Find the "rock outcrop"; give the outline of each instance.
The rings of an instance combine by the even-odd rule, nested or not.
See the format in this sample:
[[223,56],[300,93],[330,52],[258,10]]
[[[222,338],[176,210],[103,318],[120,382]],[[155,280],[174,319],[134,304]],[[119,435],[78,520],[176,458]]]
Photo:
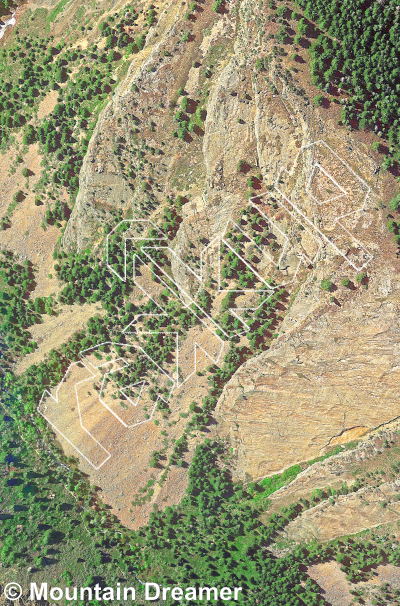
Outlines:
[[[140,208],[142,191],[138,188],[131,188],[122,168],[117,151],[118,141],[121,136],[128,148],[135,139],[135,131],[131,128],[137,123],[143,122],[143,117],[137,117],[144,112],[143,103],[150,98],[153,106],[165,97],[171,78],[165,74],[164,66],[165,58],[162,54],[162,49],[171,37],[177,34],[176,23],[182,8],[172,2],[166,2],[160,6],[160,18],[156,26],[150,29],[144,50],[136,56],[131,63],[126,77],[115,89],[112,99],[100,114],[87,151],[80,174],[78,196],[63,238],[63,245],[66,251],[81,251],[95,243],[101,242],[104,235],[104,228],[108,222],[114,227],[117,211],[123,211],[131,217],[133,209]],[[134,91],[140,92],[140,101],[135,100]],[[131,157],[132,166],[136,161]]]
[[[399,275],[393,269],[381,270],[377,261],[376,272],[371,275],[367,290],[362,289],[339,305],[321,301],[307,317],[303,317],[307,289],[313,289],[312,277],[298,295],[297,306],[293,306],[283,324],[282,331],[288,326],[290,331],[281,336],[269,350],[244,364],[226,386],[217,407],[218,433],[230,436],[237,455],[237,474],[242,477],[260,478],[298,462],[314,458],[336,443],[349,440],[345,433],[358,427],[363,432],[388,422],[400,416],[400,403],[398,389],[400,374],[400,328],[399,315],[400,293]],[[298,309],[300,322],[297,328],[293,327]]]
[[369,528],[374,528],[380,525],[396,521],[400,518],[400,503],[397,499],[400,487],[400,481],[383,483],[378,488],[368,487],[360,489],[357,493],[339,496],[334,504],[325,501],[306,511],[295,520],[291,521],[282,534],[287,540],[295,542],[306,542],[314,539],[318,541],[327,541],[341,536],[360,532]]
[[[337,130],[337,119],[324,119],[320,110],[310,104],[305,94],[286,78],[274,60],[261,72],[254,69],[253,43],[259,57],[270,53],[274,44],[256,22],[247,19],[253,3],[242,2],[238,21],[227,15],[210,24],[210,32],[195,31],[196,54],[181,49],[179,38],[180,7],[171,2],[165,3],[156,27],[149,34],[145,49],[133,60],[125,80],[117,87],[112,100],[100,115],[81,173],[79,194],[62,242],[67,250],[81,250],[90,244],[103,242],[105,222],[116,221],[115,210],[122,210],[124,217],[140,216],[142,197],[140,188],[129,183],[115,147],[122,136],[127,148],[135,139],[132,123],[141,125],[140,137],[151,143],[151,131],[145,130],[149,108],[156,124],[155,141],[164,145],[153,190],[156,209],[147,217],[157,220],[166,194],[189,191],[190,203],[183,207],[181,227],[172,245],[181,259],[193,241],[211,240],[224,231],[228,220],[246,205],[243,175],[238,175],[238,160],[245,160],[261,177],[262,193],[271,190],[282,168],[288,175],[299,150],[322,138],[344,160],[355,178],[360,174],[379,196],[382,192],[383,179],[366,143],[353,140],[345,130]],[[349,229],[373,257],[362,285],[356,282],[357,271],[348,263],[354,253],[351,246],[339,239],[344,252],[322,240],[323,247],[314,266],[304,270],[290,291],[290,305],[279,331],[279,337],[268,350],[243,365],[225,388],[216,410],[217,434],[231,439],[237,458],[235,473],[239,478],[260,478],[319,455],[331,446],[400,416],[398,389],[400,354],[399,269],[375,195],[369,195],[367,202],[345,221],[341,234]],[[200,69],[193,57],[204,59],[211,79],[207,92],[202,137],[187,146],[171,136],[172,109],[177,106],[179,83],[193,99],[199,93]],[[303,210],[315,240],[316,227],[334,231],[337,225],[328,200],[314,201]],[[189,291],[193,288],[181,264],[172,261],[173,277]],[[308,187],[305,172],[290,176],[294,200],[299,189]],[[290,233],[299,220],[300,212],[288,219],[283,210],[281,220],[282,233]],[[320,289],[321,280],[329,276],[334,286],[329,294]],[[225,41],[207,64],[211,47],[221,39]],[[307,249],[305,230],[297,239]],[[351,279],[349,288],[339,285],[345,276]],[[312,168],[310,152],[304,160],[306,168]],[[162,140],[162,130],[169,136]]]

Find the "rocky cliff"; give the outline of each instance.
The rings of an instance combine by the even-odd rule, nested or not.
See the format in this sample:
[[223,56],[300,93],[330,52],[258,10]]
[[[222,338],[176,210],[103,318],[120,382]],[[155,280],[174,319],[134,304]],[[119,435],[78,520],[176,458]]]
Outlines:
[[[133,61],[124,81],[118,86],[111,102],[102,112],[81,171],[79,195],[63,239],[66,250],[81,250],[89,245],[102,246],[106,223],[112,224],[116,217],[139,218],[145,198],[143,182],[152,190],[150,217],[159,217],[166,195],[183,192],[191,201],[182,210],[182,222],[173,245],[182,257],[191,243],[221,235],[227,223],[246,203],[246,182],[237,167],[240,158],[261,176],[260,194],[272,189],[281,205],[277,221],[283,233],[292,233],[301,245],[307,262],[289,288],[290,304],[279,330],[279,338],[264,352],[242,366],[224,389],[216,413],[218,435],[230,438],[237,458],[235,473],[242,478],[260,478],[298,462],[317,456],[331,445],[362,434],[399,416],[398,379],[400,325],[398,320],[399,268],[379,202],[385,199],[389,176],[381,173],[368,139],[337,126],[340,106],[330,101],[327,107],[314,107],[309,100],[314,91],[308,80],[308,58],[304,50],[291,76],[288,56],[274,52],[276,24],[266,19],[263,11],[248,0],[218,16],[206,4],[196,16],[190,42],[182,42],[183,10],[171,1],[158,7],[158,20],[147,37],[145,49]],[[173,136],[174,118],[181,90],[204,112],[202,125],[183,141]],[[298,153],[318,140],[329,146],[330,159],[308,151],[299,170],[293,169]],[[143,139],[153,152],[159,146],[161,154],[150,159],[145,168],[132,150]],[[181,265],[171,263],[175,278],[190,291],[190,283]],[[315,184],[309,180],[326,160],[325,170],[335,174],[334,181],[320,172]],[[321,280],[328,277],[333,285],[328,293],[320,288]],[[291,182],[281,186],[278,177],[282,168]],[[128,165],[132,166],[137,179],[128,177]],[[256,60],[266,57],[261,69]],[[349,286],[341,286],[342,279],[348,279]],[[299,222],[303,233],[295,233]],[[296,202],[301,189],[302,202]],[[117,149],[122,140],[124,151]]]
[[[382,267],[383,258],[379,258],[371,269],[366,290],[361,287],[350,293],[343,292],[346,288],[339,286],[335,303],[319,291],[320,274],[316,283],[311,275],[301,288],[294,303],[282,325],[282,334],[271,349],[243,365],[225,388],[216,411],[220,434],[230,436],[237,453],[237,473],[242,477],[259,478],[298,462],[319,456],[334,444],[343,443],[374,428],[400,416],[400,405],[397,386],[399,378],[399,276],[397,263]],[[341,265],[333,275],[333,281],[340,284],[344,271]]]

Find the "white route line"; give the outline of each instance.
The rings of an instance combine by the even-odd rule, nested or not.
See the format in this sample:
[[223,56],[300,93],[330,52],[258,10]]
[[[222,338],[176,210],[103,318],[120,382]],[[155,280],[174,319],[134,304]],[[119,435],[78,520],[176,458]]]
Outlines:
[[[367,183],[357,175],[351,167],[322,140],[300,147],[290,171],[282,167],[273,187],[278,196],[278,203],[309,235],[318,248],[312,259],[303,251],[293,251],[299,260],[291,279],[278,285],[271,286],[228,241],[227,232],[233,229],[239,231],[264,259],[278,269],[289,248],[291,239],[253,202],[267,196],[268,192],[250,197],[249,204],[268,226],[279,233],[284,242],[277,262],[235,221],[229,219],[221,236],[217,236],[203,248],[200,254],[200,269],[197,273],[167,245],[163,244],[168,238],[150,219],[135,219],[121,221],[106,237],[107,268],[122,281],[126,283],[128,258],[127,241],[144,241],[148,244],[140,250],[158,271],[157,280],[177,298],[180,292],[190,303],[184,304],[211,334],[217,353],[211,353],[195,341],[193,357],[193,371],[181,381],[179,374],[179,342],[178,333],[157,330],[153,331],[141,331],[137,324],[140,319],[149,316],[160,317],[169,315],[140,282],[140,275],[137,271],[137,254],[132,252],[132,277],[135,284],[153,303],[160,312],[138,314],[123,330],[124,334],[144,335],[161,333],[176,339],[175,358],[175,370],[172,376],[156,363],[140,345],[111,342],[105,342],[80,352],[82,363],[91,376],[75,384],[75,390],[80,426],[104,453],[105,459],[98,465],[92,461],[58,429],[41,408],[48,397],[58,403],[59,391],[72,367],[80,363],[75,362],[70,365],[56,391],[55,397],[45,389],[37,410],[55,430],[87,461],[97,470],[112,456],[83,424],[77,386],[97,377],[93,369],[97,370],[121,360],[122,366],[111,370],[103,375],[98,400],[125,428],[129,429],[150,421],[160,399],[167,403],[174,389],[183,385],[197,370],[197,350],[202,351],[215,365],[219,362],[225,343],[216,331],[222,332],[224,336],[229,338],[229,334],[199,305],[180,283],[176,282],[151,255],[151,250],[163,250],[180,263],[200,285],[205,281],[206,255],[216,252],[218,256],[218,292],[265,293],[266,297],[257,307],[229,308],[229,312],[239,320],[244,327],[246,333],[250,326],[239,316],[239,312],[254,312],[264,305],[276,290],[293,282],[296,278],[301,263],[314,264],[324,244],[332,246],[354,269],[359,270],[366,266],[373,257],[355,237],[338,220],[363,210],[371,190]],[[337,217],[334,222],[356,242],[369,259],[360,267],[355,266],[339,249],[304,213],[282,190],[279,185],[282,175],[293,176],[299,164],[301,154],[318,145],[324,146],[362,185],[367,191],[360,208]],[[103,345],[111,347],[123,347],[134,348],[143,355],[173,384],[167,396],[159,394],[148,419],[129,425],[104,401],[104,390],[107,379],[114,373],[128,367],[132,363],[121,357],[97,365],[87,359],[88,352],[95,352]],[[350,195],[323,166],[320,161],[314,161],[304,192],[320,206]],[[263,289],[225,289],[221,287],[221,246],[226,246],[252,273],[267,288]],[[342,193],[320,202],[310,190],[318,168]],[[120,245],[123,240],[123,275],[117,272],[110,261],[110,240],[116,233],[120,234]],[[137,407],[146,384],[145,380],[117,389],[133,406]],[[123,391],[140,385],[140,390],[135,402]],[[126,230],[120,230],[123,225],[130,227],[139,227],[138,231],[141,235],[127,236]],[[153,233],[149,237],[149,227]]]
[[[320,140],[311,144],[301,147],[296,157],[290,172],[283,168],[279,171],[274,187],[276,191],[289,205],[293,207],[311,229],[316,231],[320,237],[328,244],[334,248],[336,252],[340,255],[357,271],[363,269],[374,257],[351,232],[340,223],[340,219],[353,215],[363,210],[371,190],[367,183],[357,175],[354,170],[323,141]],[[365,254],[367,260],[360,266],[355,265],[332,241],[329,237],[322,232],[286,194],[280,189],[279,184],[282,174],[286,173],[289,177],[293,176],[301,154],[306,150],[316,146],[321,145],[327,148],[367,190],[363,201],[359,208],[343,215],[338,216],[335,221],[354,241]],[[349,194],[326,170],[323,170],[319,162],[314,162],[310,178],[305,189],[306,193],[313,199],[318,202],[312,194],[308,190],[309,185],[314,175],[315,167],[318,166],[334,183],[344,193],[341,195],[326,201],[325,204],[339,198]],[[286,207],[278,200],[282,207]]]
[[[110,459],[111,453],[106,449],[102,445],[83,425],[77,389],[78,385],[95,378],[95,373],[83,362],[75,362],[70,365],[65,374],[62,381],[61,381],[56,390],[55,397],[47,390],[44,391],[37,410],[56,431],[89,463],[97,470],[101,468],[104,463]],[[91,375],[91,376],[75,384],[74,386],[78,408],[79,422],[81,427],[101,449],[107,456],[99,466],[94,463],[73,443],[60,431],[58,427],[54,425],[42,410],[40,410],[41,407],[45,398],[49,397],[58,403],[59,401],[58,397],[60,389],[66,379],[67,375],[72,367],[77,365],[82,364]]]
[[[349,193],[341,187],[332,176],[327,173],[321,165],[318,162],[314,164],[313,170],[310,175],[309,180],[306,186],[305,190],[316,203],[320,205],[336,200],[345,196]],[[342,194],[336,196],[328,199],[321,202],[309,191],[313,179],[315,175],[315,169],[318,167],[334,184],[334,185],[342,191]]]

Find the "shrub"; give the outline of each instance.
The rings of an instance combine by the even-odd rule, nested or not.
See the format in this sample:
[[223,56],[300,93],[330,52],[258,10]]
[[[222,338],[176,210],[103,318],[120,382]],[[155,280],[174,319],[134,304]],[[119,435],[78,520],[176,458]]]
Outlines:
[[321,289],[322,289],[326,291],[330,291],[332,289],[333,285],[333,284],[329,278],[323,278],[320,285]]
[[347,287],[348,287],[350,283],[350,279],[346,277],[347,278],[343,278],[343,280],[341,282],[342,286]]
[[399,192],[389,203],[389,208],[393,211],[399,211],[400,209],[400,194]]
[[182,127],[178,129],[178,131],[177,135],[180,140],[184,140],[186,135],[186,133],[187,131],[185,127]]
[[144,47],[146,38],[143,34],[141,36],[140,34],[136,40],[136,45],[138,49],[138,50],[142,50]]
[[37,133],[32,125],[28,125],[26,128],[24,132],[23,139],[23,145],[29,145],[35,142]]
[[280,42],[284,43],[288,35],[287,28],[284,24],[280,29],[276,35],[277,40]]
[[314,106],[320,106],[322,105],[324,100],[324,96],[321,94],[319,94],[315,96],[313,100]]
[[188,98],[186,95],[182,100],[181,106],[183,111],[185,111],[187,110],[188,102]]
[[153,24],[155,20],[155,13],[154,9],[150,9],[150,10],[147,16],[146,20],[149,26],[153,25]]
[[221,6],[222,8],[223,0],[215,0],[215,1],[212,8],[214,12],[220,12]]
[[299,21],[297,29],[299,35],[304,36],[302,35],[307,36],[308,30],[308,25],[303,17]]

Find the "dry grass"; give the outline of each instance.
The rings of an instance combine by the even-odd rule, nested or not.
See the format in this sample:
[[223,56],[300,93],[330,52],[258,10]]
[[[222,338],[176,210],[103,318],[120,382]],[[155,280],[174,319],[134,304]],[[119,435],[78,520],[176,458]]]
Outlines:
[[32,326],[29,330],[33,340],[38,344],[38,348],[33,352],[27,355],[16,365],[15,370],[16,374],[20,374],[32,365],[40,363],[48,352],[53,349],[57,349],[61,344],[66,342],[76,331],[80,330],[90,317],[97,315],[104,315],[105,311],[97,304],[88,304],[80,305],[76,304],[71,306],[62,306],[59,313],[53,316],[46,315],[42,316],[43,322]]

